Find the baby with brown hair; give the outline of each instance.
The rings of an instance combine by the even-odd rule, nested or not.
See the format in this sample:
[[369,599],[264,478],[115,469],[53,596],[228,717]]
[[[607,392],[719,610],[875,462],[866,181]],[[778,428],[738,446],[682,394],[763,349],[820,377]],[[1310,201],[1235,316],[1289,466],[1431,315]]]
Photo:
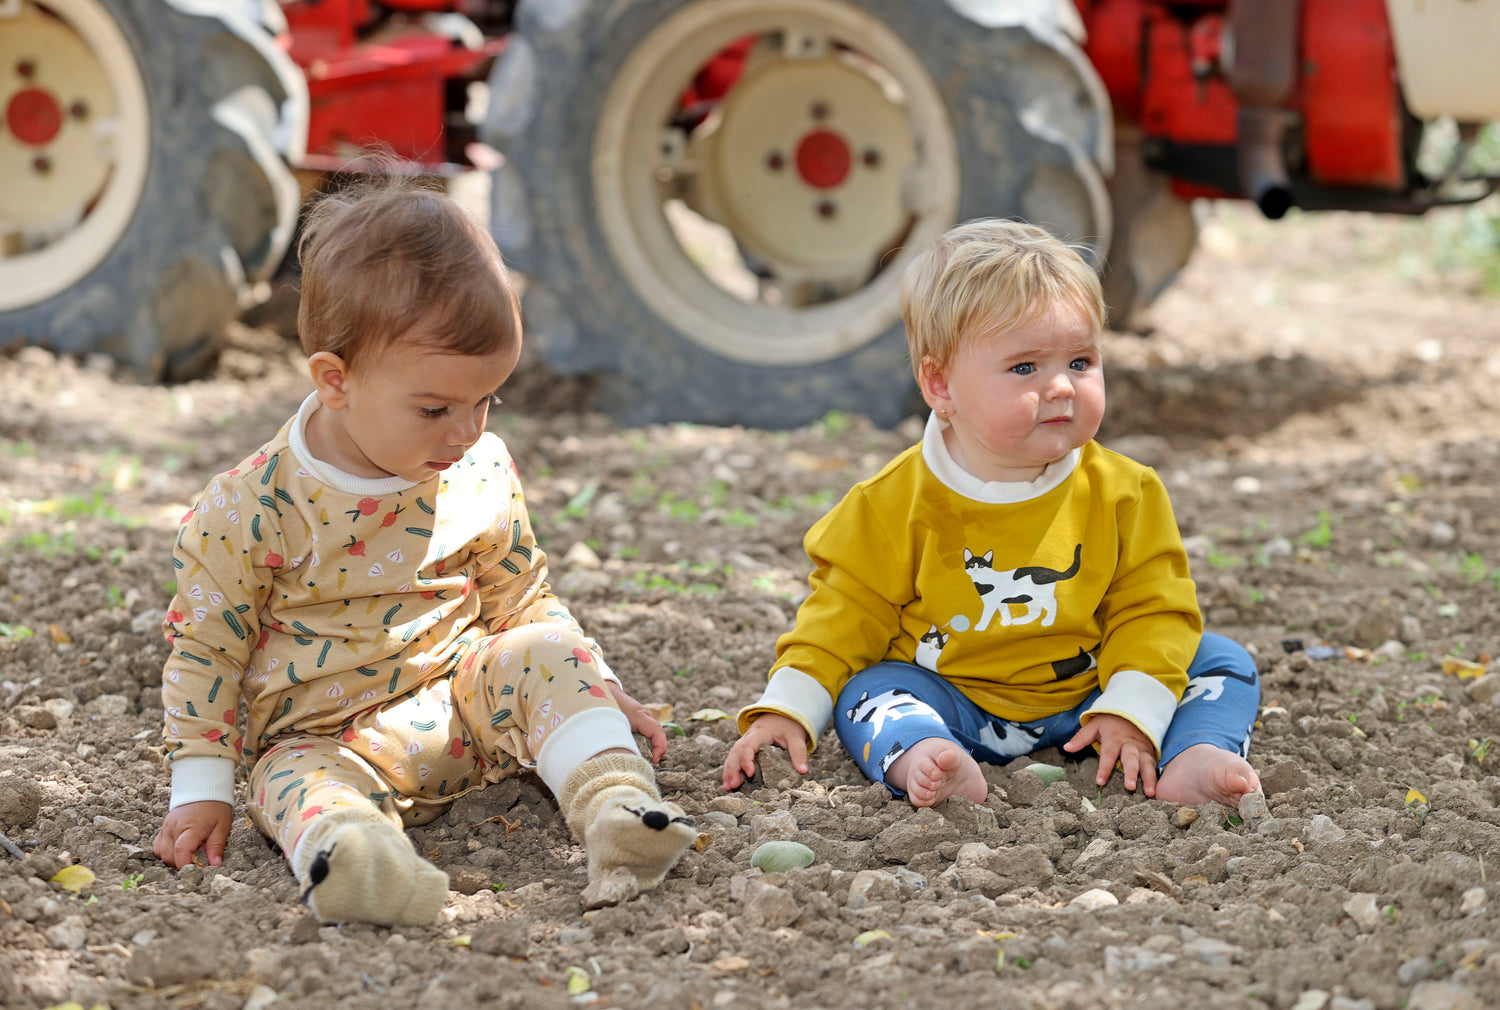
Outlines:
[[179,583],[165,626],[172,648],[163,676],[164,728],[173,797],[153,850],[179,869],[202,847],[210,864],[220,864],[232,821],[236,768],[249,767],[245,804],[252,819],[285,852],[310,907],[322,920],[430,923],[446,901],[447,877],[415,852],[402,827],[429,822],[464,792],[532,768],[556,796],[571,831],[586,846],[592,901],[616,900],[657,885],[697,834],[680,807],[662,800],[633,734],[645,736],[657,761],[667,746],[662,726],[633,699],[548,584],[546,558],[533,536],[517,470],[502,440],[485,430],[489,409],[518,360],[522,338],[519,301],[487,230],[446,196],[390,182],[325,198],[313,210],[300,246],[304,286],[298,323],[314,389],[295,416],[235,468],[214,477],[182,522],[173,556]]

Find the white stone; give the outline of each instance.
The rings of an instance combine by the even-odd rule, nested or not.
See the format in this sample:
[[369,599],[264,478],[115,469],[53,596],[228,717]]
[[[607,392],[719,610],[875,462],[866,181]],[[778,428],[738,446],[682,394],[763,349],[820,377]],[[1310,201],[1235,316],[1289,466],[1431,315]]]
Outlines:
[[1077,860],[1077,864],[1081,865],[1108,854],[1114,847],[1112,840],[1104,837],[1095,837],[1080,854]]
[[1343,903],[1342,908],[1362,929],[1369,930],[1374,928],[1382,922],[1382,915],[1377,903],[1377,896],[1372,893],[1361,892],[1354,894]]
[[1323,1010],[1329,1000],[1329,994],[1325,991],[1313,989],[1303,992],[1292,1006],[1290,1010]]
[[1104,908],[1119,905],[1118,899],[1110,892],[1103,889],[1095,888],[1085,891],[1074,898],[1067,904],[1071,908],[1075,908],[1087,911],[1094,911]]
[[1344,839],[1346,832],[1335,824],[1331,818],[1323,814],[1319,814],[1312,819],[1305,831],[1304,835],[1310,841],[1322,843],[1335,842]]
[[1472,887],[1463,893],[1460,906],[1460,913],[1466,915],[1478,914],[1483,911],[1487,898],[1486,888],[1480,887]]
[[1232,483],[1232,489],[1235,494],[1245,496],[1258,495],[1262,489],[1262,483],[1259,478],[1251,476],[1241,476],[1234,479]]
[[45,935],[50,946],[59,950],[78,950],[84,947],[87,941],[87,931],[85,919],[81,916],[69,916],[45,931]]
[[249,994],[242,1006],[242,1010],[265,1010],[276,1002],[280,997],[275,990],[265,985],[257,985]]
[[565,568],[577,568],[587,570],[598,570],[602,563],[596,552],[586,542],[580,541],[574,543],[564,554],[562,561]]

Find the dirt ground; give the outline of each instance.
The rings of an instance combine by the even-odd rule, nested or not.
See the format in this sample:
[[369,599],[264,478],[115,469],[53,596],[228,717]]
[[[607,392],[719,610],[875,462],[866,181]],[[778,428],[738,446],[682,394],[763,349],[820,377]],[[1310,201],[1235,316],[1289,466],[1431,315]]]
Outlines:
[[[442,920],[423,929],[317,925],[279,855],[241,817],[222,868],[166,869],[149,850],[169,795],[161,763],[159,686],[174,523],[210,474],[233,464],[292,411],[306,388],[297,353],[273,331],[240,328],[216,379],[170,389],[133,384],[97,361],[60,360],[34,348],[0,354],[0,833],[0,1005],[18,1010],[75,1002],[85,1007],[725,1007],[1239,1008],[1464,1010],[1500,1005],[1500,761],[1499,673],[1480,677],[1500,634],[1500,302],[1479,295],[1478,271],[1462,255],[1462,214],[1410,221],[1333,214],[1268,224],[1235,207],[1210,208],[1200,252],[1157,309],[1155,335],[1109,339],[1110,420],[1102,438],[1159,468],[1174,496],[1209,626],[1247,643],[1263,670],[1263,707],[1250,754],[1266,785],[1263,809],[1180,808],[1092,785],[1093,764],[1049,752],[989,771],[990,799],[917,812],[864,780],[830,733],[803,780],[778,753],[742,791],[724,795],[715,774],[735,733],[727,714],[756,697],[806,583],[801,534],[843,491],[917,437],[918,421],[890,433],[841,415],[789,433],[677,426],[629,430],[575,409],[584,391],[528,366],[492,423],[516,454],[557,586],[638,698],[667,707],[671,743],[658,775],[664,791],[694,815],[703,836],[660,889],[618,907],[583,912],[584,858],[536,779],[515,779],[465,797],[413,839],[453,882]],[[782,874],[750,867],[757,844],[781,837],[811,846],[814,863]],[[77,864],[95,876],[76,892],[58,870]],[[1031,762],[1064,768],[1049,785]]]

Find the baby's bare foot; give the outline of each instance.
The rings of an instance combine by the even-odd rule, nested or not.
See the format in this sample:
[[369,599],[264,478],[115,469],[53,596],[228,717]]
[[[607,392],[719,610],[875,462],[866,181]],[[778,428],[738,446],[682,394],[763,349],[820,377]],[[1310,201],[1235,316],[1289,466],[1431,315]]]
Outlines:
[[979,804],[987,797],[988,785],[976,759],[953,741],[938,737],[932,737],[917,742],[896,760],[887,771],[887,782],[906,792],[913,807],[930,807],[956,794]]
[[1233,753],[1208,744],[1198,744],[1184,750],[1163,769],[1157,785],[1155,798],[1163,801],[1191,805],[1208,802],[1216,802],[1231,808],[1237,807],[1240,796],[1260,790],[1260,781],[1257,774],[1246,760]]

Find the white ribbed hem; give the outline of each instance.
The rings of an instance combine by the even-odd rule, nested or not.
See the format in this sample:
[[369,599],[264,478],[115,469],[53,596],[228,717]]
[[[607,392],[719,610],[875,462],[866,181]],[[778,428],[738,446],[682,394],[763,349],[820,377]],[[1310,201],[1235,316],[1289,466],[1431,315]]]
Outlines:
[[634,738],[628,718],[616,708],[598,707],[570,716],[547,738],[536,758],[536,770],[555,798],[570,774],[582,763],[607,750],[619,748],[638,754],[639,750]]
[[760,700],[740,710],[736,720],[742,733],[753,716],[768,712],[784,715],[800,723],[810,736],[809,746],[814,749],[818,740],[826,730],[832,717],[834,700],[825,687],[814,678],[792,667],[782,667],[774,671]]
[[605,681],[611,682],[618,686],[623,690],[623,684],[618,677],[601,656],[594,652],[593,658],[599,669],[600,674]]
[[191,802],[216,801],[233,805],[236,767],[237,762],[232,759],[207,756],[187,756],[171,761],[171,795],[169,810]]
[[1176,710],[1178,700],[1167,687],[1154,677],[1138,670],[1120,670],[1111,677],[1101,695],[1081,717],[1081,722],[1087,722],[1092,715],[1111,714],[1125,718],[1147,734],[1160,756],[1161,742]]

